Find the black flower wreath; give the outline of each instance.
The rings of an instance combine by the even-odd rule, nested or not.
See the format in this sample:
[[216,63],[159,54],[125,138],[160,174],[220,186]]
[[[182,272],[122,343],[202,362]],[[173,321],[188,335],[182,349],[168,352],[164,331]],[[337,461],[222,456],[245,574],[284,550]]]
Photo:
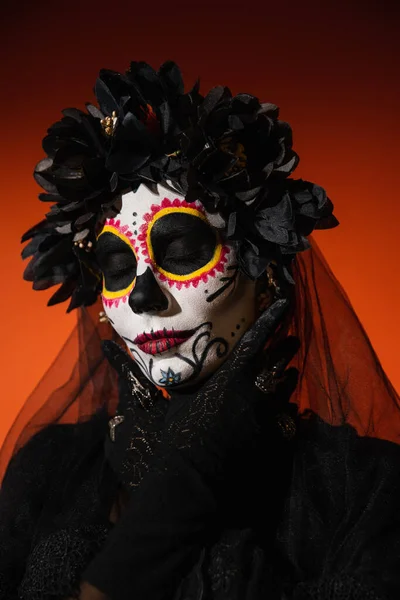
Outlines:
[[272,104],[260,104],[257,98],[248,94],[232,95],[227,87],[214,87],[204,98],[199,92],[198,81],[190,92],[184,93],[182,76],[177,65],[169,60],[156,72],[145,62],[132,62],[126,74],[102,69],[94,89],[99,106],[86,103],[87,112],[72,108],[63,110],[63,118],[50,127],[42,143],[47,157],[38,163],[33,176],[45,191],[39,195],[40,201],[53,203],[44,219],[24,234],[22,241],[30,240],[21,255],[31,258],[23,277],[32,282],[35,290],[62,284],[49,300],[49,306],[69,299],[68,312],[77,307],[94,303],[101,289],[101,274],[93,254],[96,233],[105,216],[116,210],[116,201],[124,193],[137,190],[141,183],[154,188],[159,182],[172,186],[190,202],[200,199],[209,213],[219,213],[227,237],[236,247],[240,267],[251,278],[259,278],[271,261],[277,263],[287,280],[292,281],[287,267],[296,253],[309,247],[307,236],[316,228],[331,228],[339,223],[332,214],[333,206],[322,188],[312,183],[288,178],[298,164],[299,157],[292,149],[292,132],[288,123],[278,120],[279,108]]

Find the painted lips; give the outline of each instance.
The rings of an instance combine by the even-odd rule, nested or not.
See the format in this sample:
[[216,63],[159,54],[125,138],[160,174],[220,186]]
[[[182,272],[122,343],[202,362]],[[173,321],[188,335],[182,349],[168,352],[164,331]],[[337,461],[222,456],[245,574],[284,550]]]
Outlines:
[[132,342],[137,345],[140,350],[147,354],[151,354],[153,355],[161,353],[171,349],[183,343],[193,334],[194,330],[177,331],[175,330],[169,330],[165,329],[148,333],[139,334]]

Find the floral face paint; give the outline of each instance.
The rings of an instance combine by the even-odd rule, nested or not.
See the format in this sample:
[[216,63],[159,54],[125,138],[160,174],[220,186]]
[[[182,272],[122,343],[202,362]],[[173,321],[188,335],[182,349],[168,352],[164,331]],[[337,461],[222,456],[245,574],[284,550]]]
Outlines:
[[103,273],[103,287],[102,298],[105,311],[114,328],[124,341],[146,376],[158,386],[174,386],[194,383],[215,370],[224,360],[244,332],[255,319],[255,283],[239,272],[233,247],[222,238],[218,230],[212,226],[202,204],[198,202],[188,204],[179,194],[160,187],[157,195],[142,185],[138,190],[124,195],[120,212],[116,217],[107,220],[97,240],[96,254]]

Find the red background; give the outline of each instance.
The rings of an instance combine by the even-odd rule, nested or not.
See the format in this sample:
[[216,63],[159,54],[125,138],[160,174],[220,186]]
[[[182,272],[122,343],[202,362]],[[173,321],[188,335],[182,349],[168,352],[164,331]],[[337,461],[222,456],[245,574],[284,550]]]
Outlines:
[[49,125],[61,117],[60,109],[71,106],[84,107],[84,101],[93,101],[92,88],[100,67],[124,71],[132,60],[144,60],[157,68],[166,59],[176,60],[182,69],[188,89],[200,75],[203,94],[216,84],[227,84],[234,93],[244,91],[281,106],[281,118],[290,122],[294,131],[294,147],[302,159],[294,176],[315,181],[326,188],[335,205],[335,213],[342,224],[335,230],[317,233],[315,237],[339,280],[347,291],[389,377],[400,390],[398,355],[400,324],[398,314],[400,295],[398,256],[400,209],[398,187],[399,158],[399,58],[398,53],[399,13],[395,2],[297,2],[290,0],[281,3],[223,2],[139,2],[56,3],[43,1],[26,7],[18,1],[2,10],[1,58],[1,201],[3,225],[1,239],[2,392],[0,430],[0,443],[24,400],[50,364],[75,323],[75,314],[65,315],[66,306],[46,307],[50,292],[33,292],[21,278],[24,266],[20,258],[19,236],[42,217],[47,208],[35,198],[40,191],[32,177],[33,166],[43,157],[41,142]]

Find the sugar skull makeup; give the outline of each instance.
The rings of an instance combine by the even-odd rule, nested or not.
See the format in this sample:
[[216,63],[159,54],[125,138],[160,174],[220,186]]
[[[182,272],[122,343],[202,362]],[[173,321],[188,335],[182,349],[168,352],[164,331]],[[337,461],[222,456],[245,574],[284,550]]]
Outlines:
[[217,229],[210,224],[209,217],[200,202],[188,204],[179,194],[160,186],[158,195],[141,185],[136,193],[132,192],[123,195],[120,213],[115,217],[107,220],[97,239],[96,255],[103,274],[103,287],[102,298],[105,312],[115,330],[122,338],[145,375],[156,385],[167,387],[194,383],[213,371],[220,365],[255,318],[255,283],[239,272],[233,247],[224,240]]

